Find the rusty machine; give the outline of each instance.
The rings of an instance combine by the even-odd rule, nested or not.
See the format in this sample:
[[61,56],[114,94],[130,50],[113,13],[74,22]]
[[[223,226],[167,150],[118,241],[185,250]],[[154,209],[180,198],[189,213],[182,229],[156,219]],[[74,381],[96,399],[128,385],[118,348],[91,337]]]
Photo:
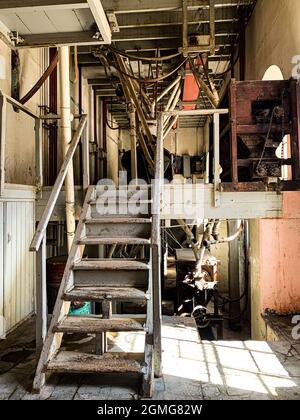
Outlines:
[[[233,80],[230,85],[229,102],[230,114],[229,131],[224,130],[229,136],[221,138],[220,142],[222,174],[222,190],[237,191],[263,191],[270,188],[282,190],[299,190],[300,182],[299,151],[299,128],[298,123],[300,115],[299,87],[296,80],[282,81],[264,81],[238,82]],[[282,177],[282,167],[287,168],[287,177]]]

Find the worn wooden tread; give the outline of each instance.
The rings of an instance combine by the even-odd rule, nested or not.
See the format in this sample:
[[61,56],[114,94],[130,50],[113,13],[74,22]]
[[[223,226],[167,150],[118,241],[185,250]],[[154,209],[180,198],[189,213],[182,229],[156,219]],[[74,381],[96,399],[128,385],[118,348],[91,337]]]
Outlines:
[[53,372],[84,373],[134,373],[136,374],[141,373],[142,367],[142,354],[114,353],[106,353],[103,355],[97,355],[71,351],[61,351],[57,353],[55,357],[48,362],[46,369]]
[[150,239],[139,238],[135,237],[131,238],[132,237],[108,237],[103,236],[99,237],[92,237],[84,238],[80,239],[78,243],[82,245],[96,245],[101,244],[106,245],[104,244],[111,245],[115,244],[124,245],[150,245]]
[[97,204],[101,204],[106,203],[113,205],[122,205],[126,204],[131,205],[135,205],[138,207],[144,205],[148,205],[152,204],[153,200],[151,199],[140,199],[134,200],[132,196],[132,198],[124,199],[116,199],[116,200],[111,197],[106,197],[105,196],[106,200],[101,200],[101,197],[98,197],[97,199],[89,201],[89,205],[96,206]]
[[147,301],[147,293],[137,288],[127,287],[79,287],[77,286],[72,289],[64,294],[63,299],[69,301],[101,301],[106,299],[109,300],[128,301],[128,302],[137,300],[138,301]]
[[73,265],[73,270],[80,270],[84,271],[84,270],[88,271],[93,270],[113,270],[136,271],[149,271],[149,265],[145,263],[137,261],[128,261],[120,259],[109,259],[107,260],[83,260]]
[[144,331],[144,328],[142,324],[136,320],[128,318],[117,319],[119,318],[104,319],[100,316],[95,315],[83,316],[78,316],[68,316],[63,319],[59,324],[54,327],[53,332],[70,333],[92,333],[110,332],[133,331]]
[[92,224],[90,225],[99,224],[113,224],[111,223],[118,224],[144,224],[151,223],[151,218],[147,218],[129,217],[113,217],[107,218],[109,217],[104,217],[102,218],[96,218],[86,219],[85,222],[87,224]]

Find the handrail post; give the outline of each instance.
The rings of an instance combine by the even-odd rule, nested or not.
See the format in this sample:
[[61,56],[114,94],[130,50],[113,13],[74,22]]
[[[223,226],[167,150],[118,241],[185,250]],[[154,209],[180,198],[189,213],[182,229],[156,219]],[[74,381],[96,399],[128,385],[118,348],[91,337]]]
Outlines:
[[6,108],[7,102],[6,97],[1,94],[0,97],[0,197],[3,196],[4,192],[5,184],[5,160],[6,138]]
[[86,126],[83,133],[82,140],[82,157],[83,177],[83,191],[86,192],[90,184],[90,174],[89,153],[89,138],[88,127],[86,124]]
[[42,190],[43,184],[43,144],[42,140],[41,131],[42,126],[41,121],[39,118],[35,118],[35,124],[34,128],[35,132],[35,170],[36,184],[38,192],[39,196],[40,195]]
[[220,205],[220,150],[220,115],[216,113],[213,116],[213,130],[214,134],[213,136],[214,150],[213,148],[214,155],[213,153],[214,158],[213,162],[214,174],[214,206],[217,207]]
[[162,355],[161,336],[162,321],[161,302],[161,250],[160,227],[160,216],[162,200],[162,188],[164,168],[163,149],[163,114],[159,112],[158,117],[157,148],[155,164],[155,176],[153,188],[153,199],[152,222],[152,283],[153,305],[153,343],[154,365],[154,371],[155,377],[160,377],[162,373],[161,359]]
[[37,252],[36,257],[36,355],[38,360],[46,337],[47,331],[47,318],[48,314],[47,307],[47,296],[46,289],[47,291],[46,276],[46,232],[45,232],[42,240],[41,245]]

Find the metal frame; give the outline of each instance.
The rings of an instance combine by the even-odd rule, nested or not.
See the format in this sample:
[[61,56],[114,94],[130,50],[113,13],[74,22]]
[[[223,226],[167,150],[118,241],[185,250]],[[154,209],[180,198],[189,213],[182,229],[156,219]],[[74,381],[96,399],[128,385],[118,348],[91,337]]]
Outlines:
[[[160,114],[160,118],[168,117],[172,116],[176,117],[185,116],[183,117],[190,116],[213,116],[214,132],[214,147],[213,156],[214,178],[214,206],[217,207],[220,205],[220,194],[221,190],[220,169],[220,119],[220,115],[227,115],[230,111],[227,109],[199,109],[195,110],[191,110],[181,111],[177,110],[169,111],[165,111]],[[158,132],[158,141],[163,143],[163,139],[159,137],[162,133]]]

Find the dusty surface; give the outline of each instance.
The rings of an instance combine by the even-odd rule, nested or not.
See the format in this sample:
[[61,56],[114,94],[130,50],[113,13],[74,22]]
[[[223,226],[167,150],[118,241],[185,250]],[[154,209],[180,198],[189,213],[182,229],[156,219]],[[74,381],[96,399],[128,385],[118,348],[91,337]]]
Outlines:
[[[191,399],[195,400],[208,399],[300,399],[300,355],[296,348],[285,342],[272,343],[249,341],[237,341],[205,342],[199,343],[196,331],[191,327],[165,322],[163,329],[163,363],[164,377],[156,381],[155,386],[154,399]],[[94,399],[99,400],[120,399],[138,399],[138,381],[133,376],[128,382],[127,378],[110,375],[105,378],[94,375],[52,375],[39,396],[30,393],[35,367],[34,319],[31,319],[0,343],[0,399]],[[141,351],[144,340],[143,333],[124,333],[111,335],[109,341],[111,349],[118,351]],[[94,348],[93,338],[87,336],[82,337],[70,335],[65,346],[69,345],[75,352],[83,344],[88,351]]]

